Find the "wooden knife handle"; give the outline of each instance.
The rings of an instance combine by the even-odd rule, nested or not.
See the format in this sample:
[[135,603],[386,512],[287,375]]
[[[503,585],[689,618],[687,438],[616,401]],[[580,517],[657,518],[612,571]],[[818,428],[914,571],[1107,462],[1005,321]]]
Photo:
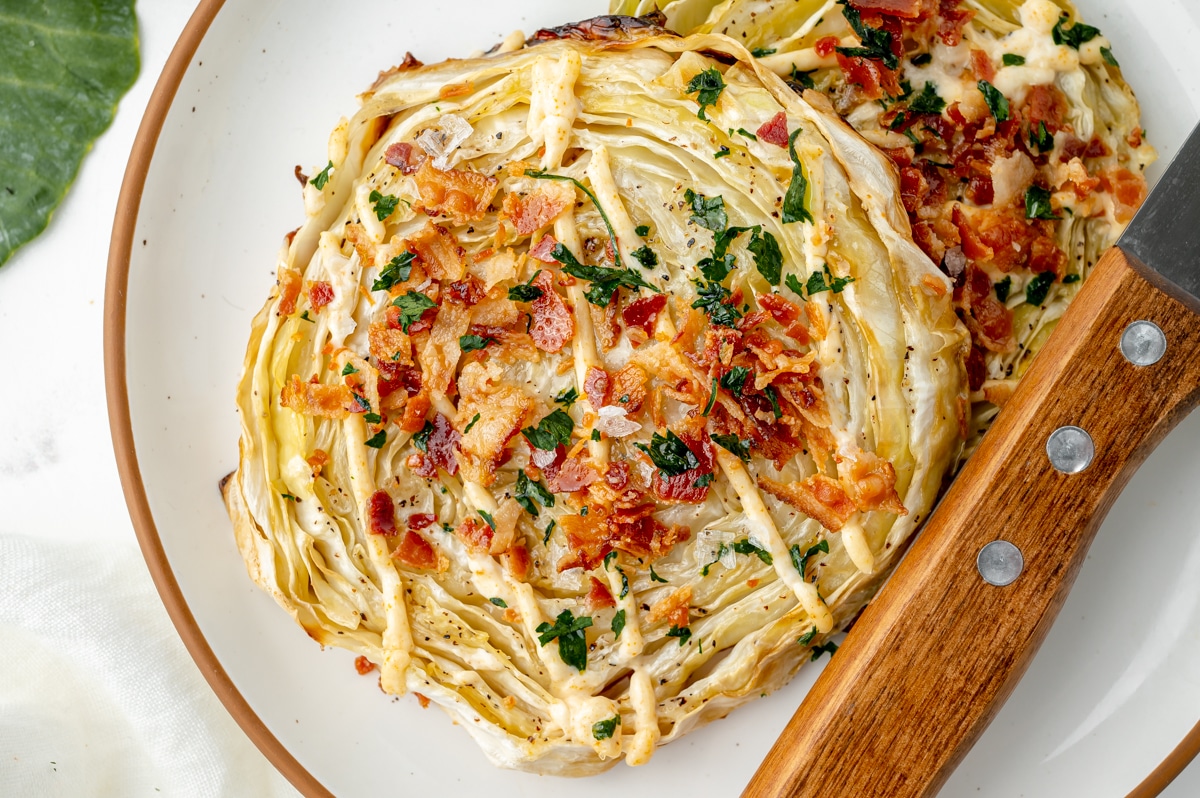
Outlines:
[[[933,796],[993,717],[1027,667],[1061,607],[1102,519],[1136,468],[1200,396],[1200,304],[1115,248],[1104,255],[997,419],[886,586],[863,613],[761,765],[743,796],[867,797]],[[1096,452],[1089,468],[1079,474],[1060,473],[1050,464],[1046,447],[1048,436],[1064,424],[1078,426],[1090,433]],[[999,538],[1015,544],[1024,555],[1024,572],[1006,588],[983,582],[975,562],[982,546]],[[1166,353],[1152,366],[1135,366],[1121,354],[1120,341],[1126,326],[1137,320],[1151,320],[1166,334]]]

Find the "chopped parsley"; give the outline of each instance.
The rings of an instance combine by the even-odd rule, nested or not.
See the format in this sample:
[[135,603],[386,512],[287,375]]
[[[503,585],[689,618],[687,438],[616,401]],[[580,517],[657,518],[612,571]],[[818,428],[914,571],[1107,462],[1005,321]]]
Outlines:
[[692,303],[691,307],[704,310],[712,324],[732,328],[736,327],[737,322],[743,315],[739,309],[726,301],[731,297],[731,293],[718,282],[701,283],[700,281],[693,281],[697,289],[697,299]]
[[743,441],[734,434],[722,434],[718,433],[711,435],[711,439],[723,448],[732,453],[744,461],[749,461],[750,457],[750,440]]
[[377,424],[382,422],[382,415],[372,412],[364,413],[363,419],[368,423]]
[[831,642],[824,643],[826,644],[813,647],[811,661],[816,661],[822,654],[827,653],[832,657],[834,653],[838,650],[838,644]]
[[1064,24],[1070,19],[1068,13],[1062,13],[1051,32],[1053,41],[1057,45],[1065,45],[1079,51],[1081,45],[1093,39],[1101,33],[1098,28],[1078,22],[1070,28],[1065,28]]
[[725,543],[721,543],[718,548],[714,560],[704,565],[701,571],[702,577],[707,577],[711,566],[719,563],[722,557],[730,551],[730,548]]
[[1081,280],[1081,275],[1074,273],[1073,274],[1069,274],[1063,277],[1062,282],[1065,284],[1070,284],[1078,282]]
[[547,544],[553,531],[556,526],[556,520],[552,519],[547,525],[544,532],[543,543],[544,545]]
[[854,48],[836,47],[837,52],[848,57],[858,57],[881,61],[886,68],[896,70],[900,64],[892,48],[893,38],[891,33],[885,30],[868,26],[862,22],[860,12],[844,0],[839,0],[843,5],[842,13],[860,40],[862,46]]
[[761,58],[776,53],[776,48],[766,48],[758,47],[760,48],[755,48],[750,51],[752,56],[756,58]]
[[604,556],[603,560],[603,564],[606,571],[612,570],[610,569],[611,564],[616,561],[619,555],[617,551],[613,550]]
[[299,499],[294,495],[288,492],[284,492],[279,495],[285,499],[294,502],[299,502]]
[[915,114],[941,114],[945,109],[946,103],[937,93],[936,88],[932,82],[927,81],[921,93],[917,94],[909,103],[909,109]]
[[487,512],[482,510],[477,510],[478,513],[492,530],[495,531],[496,528],[494,518],[491,514]]
[[471,334],[460,336],[459,341],[460,350],[464,353],[484,349],[496,339]]
[[554,506],[556,497],[538,482],[530,479],[523,470],[518,470],[514,498],[532,517],[537,517],[539,513],[537,503],[548,508]]
[[999,302],[1004,303],[1006,302],[1010,293],[1012,284],[1011,276],[1007,276],[1002,280],[994,284],[994,288],[996,296]]
[[1002,57],[1002,62],[1004,66],[1017,66],[1024,65],[1026,61],[1025,57],[1018,54],[1006,53]]
[[712,381],[710,397],[709,398],[702,413],[703,417],[707,417],[710,413],[715,403],[717,396],[717,392],[719,380],[715,377]]
[[325,168],[310,180],[310,182],[317,190],[322,190],[328,181],[330,174],[334,167],[334,166],[330,160]]
[[989,82],[985,80],[980,80],[977,85],[985,100],[990,110],[997,122],[1004,122],[1008,120],[1010,111],[1009,102],[999,90]]
[[647,245],[643,246],[632,252],[632,256],[641,264],[643,268],[651,269],[657,266],[659,262],[657,254]]
[[364,442],[366,446],[376,449],[380,449],[386,443],[387,437],[385,430],[381,430]]
[[301,315],[300,318],[311,323],[315,323],[315,321],[309,314],[308,310],[304,310]]
[[635,228],[635,233],[640,237],[644,237],[649,234],[651,228],[647,225],[640,225]]
[[855,278],[851,277],[841,278],[832,276],[827,264],[824,264],[823,272],[818,272],[811,275],[808,280],[806,286],[808,297],[827,291],[840,294],[849,283],[854,282]]
[[[759,140],[758,139],[757,135],[748,131],[743,128],[738,128],[735,132],[740,135],[751,140],[755,141]],[[731,137],[733,134],[731,131]]]
[[398,283],[409,280],[411,272],[411,264],[415,257],[413,253],[406,251],[391,259],[380,271],[372,286],[371,291],[388,290]]
[[747,538],[736,541],[733,545],[733,549],[736,553],[744,555],[756,555],[765,565],[773,565],[773,559],[770,553],[764,549],[756,545]]
[[428,453],[428,441],[434,429],[434,425],[430,421],[426,421],[422,429],[413,435],[412,440],[415,447],[420,451],[424,453]]
[[812,78],[816,70],[802,71],[798,70],[794,64],[789,75],[790,81],[800,86],[801,89],[815,89],[815,83]]
[[1119,63],[1113,54],[1110,48],[1102,46],[1100,49],[1101,54],[1106,63],[1114,67],[1120,68]]
[[782,222],[786,224],[799,221],[813,222],[813,218],[806,206],[807,182],[802,165],[795,151],[794,141],[802,129],[798,128],[788,137],[788,149],[789,155],[794,165],[792,178],[784,198],[783,205]]
[[602,441],[601,434],[598,429],[593,429],[590,435],[590,439],[594,441]]
[[911,59],[911,63],[915,66],[922,66],[930,63],[934,59],[931,53],[926,52],[915,55]]
[[651,460],[664,476],[669,477],[676,476],[700,467],[700,463],[696,456],[683,440],[678,437],[675,433],[668,429],[665,437],[660,435],[656,432],[652,436],[650,444],[634,444],[640,449],[650,456]]
[[649,569],[650,577],[652,582],[668,583],[668,580],[658,575],[654,570],[653,565],[650,565]]
[[543,290],[539,287],[532,285],[533,282],[541,272],[539,268],[530,278],[527,282],[512,287],[508,289],[508,299],[515,302],[531,302],[544,294]]
[[1050,190],[1033,185],[1027,191],[1025,196],[1026,218],[1031,219],[1056,220],[1061,217],[1054,212],[1050,201],[1051,195]]
[[803,579],[807,580],[806,573],[807,564],[809,559],[819,553],[829,553],[829,547],[828,540],[823,540],[810,547],[802,555],[798,544],[793,544],[790,548],[789,552],[794,566]]
[[351,362],[347,362],[344,366],[341,372],[341,376],[347,376],[353,374],[358,373],[359,370],[353,366]]
[[497,597],[489,598],[489,602],[496,606],[505,609],[509,608],[505,600],[501,598]]
[[599,721],[592,725],[592,731],[593,737],[597,740],[604,740],[612,738],[617,725],[621,722],[620,714],[608,719]]
[[796,294],[802,298],[806,297],[805,296],[804,288],[795,274],[788,274],[783,283]]
[[535,627],[539,635],[539,642],[543,647],[552,640],[558,639],[560,657],[564,663],[582,672],[586,670],[587,658],[587,647],[585,629],[593,625],[592,617],[584,616],[576,619],[570,610],[566,609],[558,615],[554,624],[544,622]]
[[628,578],[623,570],[618,565],[617,570],[621,576],[622,582],[622,588],[618,596],[619,598],[623,598],[629,594],[629,583]]
[[813,640],[817,633],[817,629],[814,625],[807,633],[798,638],[797,642],[801,645],[808,645]]
[[614,634],[614,639],[619,638],[622,631],[626,623],[626,613],[623,608],[615,613],[611,624],[611,628]]
[[399,198],[393,195],[384,195],[377,191],[373,190],[370,194],[368,199],[373,204],[373,208],[378,220],[383,221],[387,219],[395,210],[399,202]]
[[728,390],[732,393],[737,394],[741,392],[747,378],[752,371],[747,367],[741,366],[732,366],[720,379],[720,386]]
[[1055,273],[1051,271],[1045,271],[1032,278],[1025,288],[1026,302],[1031,305],[1039,306],[1044,302],[1055,279]]
[[666,637],[678,638],[681,647],[687,643],[692,634],[689,626],[680,627],[673,625],[666,634]]
[[579,395],[575,387],[569,387],[556,395],[553,400],[555,403],[562,404],[569,409],[577,400]]
[[699,105],[698,118],[704,121],[709,121],[705,113],[707,107],[715,105],[726,86],[721,73],[717,68],[711,67],[693,76],[686,88],[686,94],[697,93],[697,101]]
[[476,413],[465,427],[463,431],[463,435],[465,435],[470,432],[470,431],[480,419],[482,414]]
[[560,445],[569,444],[574,422],[563,409],[556,409],[550,414],[542,418],[536,427],[525,427],[521,432],[531,445],[542,450],[553,451]]
[[1054,139],[1047,129],[1044,121],[1039,121],[1038,128],[1030,131],[1030,142],[1042,152],[1047,152],[1053,149],[1054,145]]
[[699,476],[692,484],[692,488],[704,488],[711,484],[715,477],[714,473],[710,472]]
[[721,145],[720,149],[716,152],[712,154],[714,159],[719,159],[730,155],[732,151],[725,145]]
[[425,310],[436,307],[436,303],[424,294],[414,291],[410,291],[392,301],[392,305],[400,309],[399,322],[403,332],[407,334],[411,325],[420,319]]
[[783,416],[782,411],[778,400],[778,396],[774,386],[768,385],[762,390],[770,402],[775,419],[778,420]]
[[607,307],[618,287],[623,286],[633,289],[646,288],[656,293],[662,292],[648,283],[634,269],[584,265],[579,262],[566,246],[558,242],[550,255],[562,265],[562,271],[574,277],[592,282],[592,286],[584,294],[588,302],[599,307]]
[[783,261],[782,253],[777,240],[770,232],[762,231],[757,226],[752,233],[751,240],[747,247],[753,255],[756,268],[766,281],[773,286],[778,286],[781,278]]
[[728,227],[728,219],[725,209],[724,197],[719,196],[710,198],[697,194],[690,188],[685,191],[685,201],[690,205],[692,210],[691,221],[715,233],[723,232]]

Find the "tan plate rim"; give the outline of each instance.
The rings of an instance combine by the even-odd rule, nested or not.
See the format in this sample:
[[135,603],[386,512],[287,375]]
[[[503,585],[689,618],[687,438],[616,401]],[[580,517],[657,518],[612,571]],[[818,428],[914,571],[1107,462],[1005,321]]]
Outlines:
[[[115,456],[128,510],[146,563],[168,613],[190,655],[227,711],[262,753],[302,794],[313,798],[333,795],[273,735],[236,687],[207,642],[187,604],[168,561],[151,512],[136,453],[126,384],[126,297],[132,248],[140,203],[152,158],[166,117],[181,82],[200,43],[225,0],[200,0],[169,56],[152,93],[134,141],[118,199],[110,242],[105,291],[104,359],[107,405]],[[1200,721],[1194,728],[1126,798],[1154,798],[1200,753]]]

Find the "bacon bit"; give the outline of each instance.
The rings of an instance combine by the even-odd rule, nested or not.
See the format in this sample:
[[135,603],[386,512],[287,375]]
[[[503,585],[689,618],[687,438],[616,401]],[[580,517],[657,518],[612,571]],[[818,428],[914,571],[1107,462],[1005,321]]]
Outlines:
[[456,454],[461,435],[452,425],[449,419],[441,413],[436,413],[431,424],[433,428],[427,440],[426,451],[427,458],[435,465],[445,470],[451,475],[457,474],[459,468]]
[[938,27],[937,34],[944,44],[950,47],[957,47],[962,42],[962,31],[965,26],[975,15],[974,10],[967,10],[960,7],[960,0],[940,0],[938,12]]
[[640,328],[646,333],[647,337],[652,337],[658,314],[666,307],[666,296],[662,294],[657,294],[649,297],[641,297],[634,300],[622,310],[622,317],[626,326],[630,328]]
[[952,213],[952,218],[961,238],[961,244],[963,252],[968,258],[978,261],[990,261],[994,255],[993,250],[983,242],[971,221],[963,210],[961,205],[955,204]]
[[692,587],[689,585],[676,590],[653,605],[646,617],[647,623],[652,624],[668,619],[674,625],[680,627],[688,625],[688,608],[693,596]]
[[1144,130],[1139,126],[1131,131],[1126,138],[1126,143],[1131,147],[1135,149],[1140,148],[1143,143]]
[[990,82],[994,81],[996,72],[995,68],[987,54],[981,50],[975,49],[971,49],[970,53],[971,59],[971,68],[977,79]]
[[968,200],[977,205],[989,205],[993,203],[994,199],[994,190],[993,181],[990,176],[982,175],[972,175],[969,180],[966,192]]
[[[531,559],[526,543],[522,540],[517,542],[501,556],[502,563],[509,575],[517,579],[522,580],[527,579],[531,563]],[[510,608],[505,614],[506,621],[513,622],[508,615],[514,611]]]
[[610,382],[609,374],[602,368],[592,366],[588,368],[584,382],[584,393],[593,408],[598,409],[606,405],[608,401]]
[[594,612],[602,608],[611,608],[616,606],[616,602],[607,586],[594,576],[590,576],[590,588],[586,600],[589,611]]
[[330,462],[330,458],[327,452],[317,447],[312,456],[306,458],[306,462],[310,465],[314,479],[319,476],[324,466]]
[[472,518],[468,518],[461,523],[454,532],[472,552],[479,554],[487,553],[489,549],[493,535],[493,530],[487,525]]
[[336,419],[347,418],[352,412],[358,412],[358,407],[349,388],[341,384],[328,385],[302,381],[298,375],[292,375],[288,383],[282,387],[280,399],[280,405],[301,414]]
[[687,539],[690,533],[687,527],[679,525],[667,527],[651,516],[656,508],[652,502],[631,508],[611,511],[601,505],[589,506],[588,516],[568,515],[560,518],[560,525],[566,536],[570,552],[557,565],[559,572],[580,566],[588,570],[597,567],[610,551],[619,550],[640,558],[655,560],[669,553],[676,543]]
[[449,300],[469,307],[476,305],[484,298],[485,292],[482,281],[468,274],[465,279],[450,283],[447,287],[447,296]]
[[1028,267],[1031,272],[1038,274],[1049,271],[1054,273],[1057,279],[1061,279],[1065,272],[1067,257],[1054,240],[1046,235],[1040,235],[1034,239],[1030,248]]
[[906,19],[916,19],[929,16],[935,11],[933,0],[851,0],[850,5],[861,11],[874,11]]
[[625,366],[612,376],[609,392],[611,403],[624,409],[628,418],[633,418],[641,409],[646,397],[645,385],[647,381],[647,374],[638,366],[632,363]]
[[858,450],[852,458],[839,458],[839,465],[846,463],[848,467],[844,470],[839,468],[840,481],[847,494],[859,510],[880,510],[901,515],[907,515],[907,511],[895,489],[896,477],[895,469],[891,462],[871,452]]
[[409,529],[417,530],[426,528],[435,523],[437,519],[436,515],[432,514],[419,513],[409,516],[406,522]]
[[965,367],[967,371],[969,390],[976,391],[982,387],[987,375],[987,369],[985,357],[982,350],[973,343],[965,361]]
[[360,675],[366,675],[375,670],[377,666],[364,656],[357,656],[354,662],[356,671]]
[[415,179],[425,211],[431,215],[442,214],[449,216],[455,224],[482,220],[499,188],[499,182],[496,178],[479,173],[454,169],[446,171],[440,170],[427,161],[420,168],[416,174]]
[[492,372],[484,363],[472,362],[463,368],[458,381],[460,396],[458,419],[463,426],[479,412],[480,419],[460,441],[459,463],[466,478],[487,487],[495,483],[495,470],[499,464],[508,444],[518,433],[533,405],[532,400],[516,387],[503,381],[498,370]]
[[[756,132],[758,139],[782,148],[787,148],[788,134],[787,117],[785,111],[780,111],[769,120],[760,126]],[[836,41],[836,37],[827,37],[832,38]]]
[[431,544],[421,535],[410,529],[405,534],[400,545],[392,555],[401,562],[412,567],[430,570],[436,570],[438,565],[438,558]]
[[831,531],[839,531],[845,523],[856,511],[856,506],[837,481],[822,474],[815,474],[802,481],[783,484],[762,476],[759,480],[759,486],[767,493],[793,506]]
[[519,236],[527,236],[548,225],[574,202],[574,189],[556,184],[554,189],[543,187],[524,196],[514,193],[506,195],[502,207],[502,214],[513,222]]
[[280,296],[278,310],[278,314],[284,316],[290,316],[295,312],[297,299],[300,293],[302,285],[301,273],[294,269],[284,267],[278,271],[277,280],[280,287]]
[[543,271],[533,280],[533,285],[541,289],[543,294],[532,301],[530,310],[533,319],[528,333],[536,346],[546,352],[557,353],[574,337],[575,329],[574,319],[562,298],[554,288],[552,277],[549,272]]
[[404,175],[414,175],[428,157],[421,147],[405,142],[391,144],[385,151],[385,159],[388,164],[401,170]]
[[557,263],[551,253],[558,243],[556,239],[551,235],[547,234],[540,239],[537,245],[531,248],[529,252],[529,256],[544,263],[551,264]]
[[1028,90],[1022,112],[1023,116],[1034,130],[1041,123],[1045,123],[1047,130],[1052,134],[1061,129],[1069,107],[1067,100],[1062,91],[1052,84],[1045,84],[1032,87]]
[[404,413],[400,425],[402,431],[413,433],[420,431],[424,427],[425,417],[431,406],[427,391],[423,390],[409,398],[404,408]]
[[325,281],[316,281],[309,284],[309,301],[314,311],[318,311],[322,308],[330,303],[334,298],[334,292],[330,283]]
[[403,408],[408,398],[420,392],[422,385],[421,370],[409,366],[405,366],[387,359],[377,361],[378,378],[377,389],[384,410],[397,410]]
[[827,58],[835,52],[840,43],[839,37],[833,36],[827,36],[818,39],[814,46],[815,53],[821,58]]
[[1146,184],[1143,177],[1124,168],[1111,171],[1101,174],[1102,186],[1113,196],[1115,219],[1123,224],[1131,220],[1139,207],[1145,199],[1147,192]]
[[707,433],[702,430],[698,437],[685,432],[679,436],[697,458],[699,466],[674,476],[664,477],[662,471],[656,470],[652,479],[652,489],[657,498],[663,501],[674,501],[692,503],[699,503],[707,498],[709,489],[708,485],[698,486],[694,485],[700,477],[712,473],[715,456],[714,449]]
[[547,481],[547,486],[552,493],[574,493],[581,490],[600,479],[600,475],[585,458],[577,457],[566,457],[557,468],[542,469]]
[[414,695],[417,699],[422,709],[427,709],[430,705],[431,702],[429,698],[422,694],[418,692],[414,692]]
[[419,257],[431,277],[443,281],[461,280],[467,267],[463,257],[463,251],[454,235],[446,228],[429,221],[422,230],[408,239],[407,248]]
[[384,363],[400,366],[412,366],[412,350],[410,337],[400,329],[392,328],[381,322],[374,322],[370,325],[368,334],[369,346],[369,353],[381,364],[380,369],[382,373]]
[[759,306],[769,313],[772,318],[782,326],[787,328],[800,318],[800,308],[780,295],[768,293],[760,295],[757,299]]
[[1012,313],[996,299],[991,281],[986,272],[973,264],[968,264],[965,283],[955,292],[959,305],[968,312],[964,320],[972,335],[972,340],[994,352],[1011,352],[1015,344],[1012,337]]
[[630,467],[628,461],[613,461],[608,464],[604,477],[606,483],[614,489],[619,491],[624,490],[627,486],[629,481]]
[[566,446],[559,444],[554,451],[542,450],[529,445],[529,452],[530,462],[548,478],[552,477],[566,459]]
[[390,537],[396,535],[397,531],[395,520],[395,508],[390,494],[383,490],[377,490],[372,495],[368,505],[368,528],[370,533]]

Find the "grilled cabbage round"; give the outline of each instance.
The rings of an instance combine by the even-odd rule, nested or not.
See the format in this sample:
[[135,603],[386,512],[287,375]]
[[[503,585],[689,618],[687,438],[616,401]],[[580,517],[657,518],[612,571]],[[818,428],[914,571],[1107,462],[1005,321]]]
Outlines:
[[785,683],[820,644],[859,612],[927,513],[965,435],[967,333],[954,314],[951,283],[913,243],[891,164],[837,117],[819,93],[800,97],[733,40],[713,34],[680,39],[645,20],[608,18],[542,32],[521,49],[426,67],[411,60],[383,75],[331,137],[329,163],[303,188],[309,218],[286,242],[277,262],[278,287],[255,319],[237,399],[243,426],[239,467],[224,493],[250,575],[319,642],[348,649],[376,665],[387,693],[419,692],[452,713],[497,765],[568,776],[595,773],[619,760],[641,764],[661,745]]

